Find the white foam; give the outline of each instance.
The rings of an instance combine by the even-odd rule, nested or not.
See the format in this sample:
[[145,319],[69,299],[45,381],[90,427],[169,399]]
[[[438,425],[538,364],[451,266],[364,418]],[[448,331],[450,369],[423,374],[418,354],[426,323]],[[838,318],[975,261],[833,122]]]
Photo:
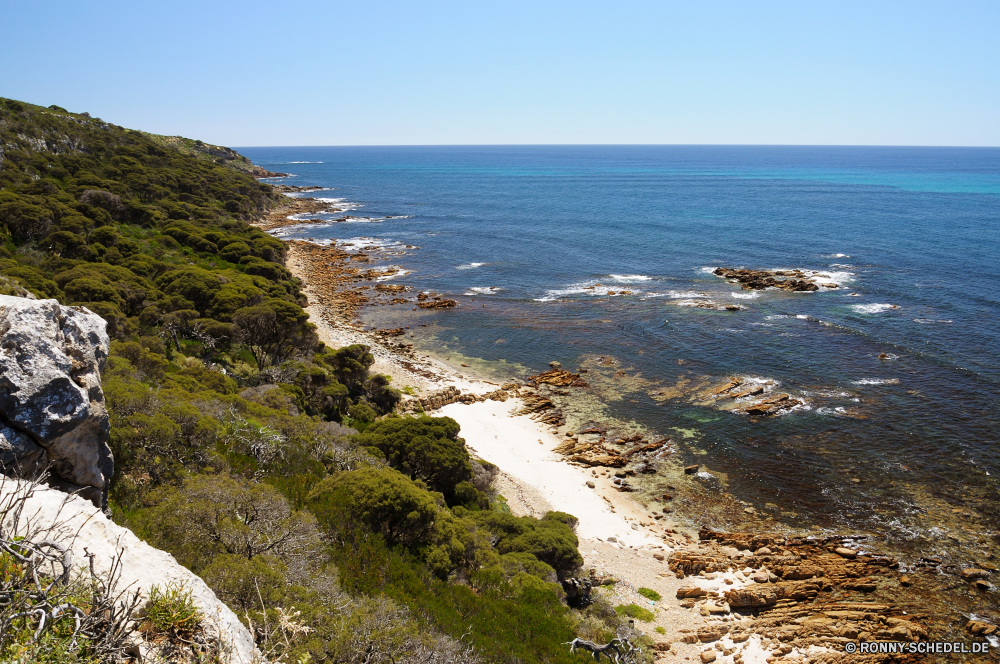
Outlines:
[[318,187],[314,189],[311,188],[307,191],[285,192],[284,193],[285,196],[295,199],[312,197],[310,195],[318,191],[334,191],[336,188],[326,188]]
[[670,291],[668,295],[671,299],[680,299],[703,298],[708,298],[707,294],[702,292],[688,291]]
[[719,267],[702,267],[697,270],[700,272],[711,274]]
[[379,223],[385,221],[389,217],[357,217],[349,215],[341,219],[333,220],[338,223]]
[[474,262],[457,266],[456,265],[456,269],[465,270],[477,268],[486,265],[486,263],[480,262]]
[[778,320],[791,318],[792,317],[788,315],[784,315],[778,314],[780,315],[770,315],[765,317],[764,320]]
[[[534,298],[534,301],[553,301],[568,296],[578,295],[599,296],[620,295],[620,288],[613,286],[608,286],[596,280],[590,280],[590,281],[574,284],[562,289],[553,289],[547,290],[545,296],[538,298]],[[625,290],[629,290],[629,294],[635,294],[635,292],[628,289]]]
[[852,381],[852,384],[857,385],[894,385],[899,384],[899,379],[894,378],[888,379],[879,379],[868,378]]
[[305,221],[311,219],[317,219],[314,215],[319,213],[300,213],[298,214],[288,215],[287,219],[295,221]]
[[807,279],[821,286],[825,284],[830,284],[842,287],[846,284],[854,280],[855,274],[851,272],[843,270],[839,271],[826,271],[802,270],[803,274],[805,274]]
[[951,320],[924,319],[914,319],[914,323],[915,322],[922,324],[950,324],[954,322]]
[[404,276],[411,273],[410,271],[405,269],[398,266],[389,266],[388,270],[393,268],[394,272],[386,275],[381,276],[376,278],[376,281],[381,282],[387,281],[395,278],[400,276]]
[[367,237],[357,237],[349,239],[337,241],[338,246],[349,253],[354,252],[377,250],[385,250],[389,249],[398,250],[405,248],[406,246],[396,240]]
[[610,279],[620,283],[635,283],[649,281],[653,278],[645,275],[618,275],[612,274],[608,276]]
[[760,297],[760,293],[755,291],[750,291],[748,292],[735,292],[731,293],[731,297],[738,299],[756,299]]
[[686,307],[698,307],[705,308],[705,305],[714,305],[714,303],[708,300],[683,299],[685,300],[678,300],[673,303],[677,306]]
[[317,161],[290,161],[289,164],[323,164],[323,162]]
[[859,313],[866,314],[875,314],[884,312],[890,310],[899,308],[898,305],[883,303],[876,303],[872,304],[865,304],[851,305],[851,309]]
[[473,287],[469,288],[467,292],[463,293],[466,295],[491,295],[504,290],[499,287],[489,286],[491,287]]

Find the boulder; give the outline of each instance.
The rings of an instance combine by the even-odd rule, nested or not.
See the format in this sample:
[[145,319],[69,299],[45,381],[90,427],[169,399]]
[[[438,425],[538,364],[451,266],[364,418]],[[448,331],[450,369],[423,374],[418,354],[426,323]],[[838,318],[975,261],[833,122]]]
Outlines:
[[770,588],[749,587],[725,592],[725,598],[730,607],[737,608],[758,608],[772,606],[779,600],[776,591]]
[[966,568],[961,571],[960,575],[963,579],[970,580],[985,578],[989,576],[989,572],[986,570],[978,568]]
[[48,467],[52,484],[67,491],[76,491],[99,508],[107,509],[107,491],[114,467],[112,453],[107,443],[110,429],[100,378],[109,350],[109,340],[104,319],[82,307],[61,306],[56,300],[34,300],[0,295],[0,464],[5,475],[28,478]]
[[678,599],[689,598],[695,598],[702,597],[707,595],[707,591],[701,587],[691,585],[693,586],[686,586],[679,588],[676,592],[676,596]]
[[974,620],[970,620],[966,626],[967,631],[976,636],[991,636],[997,632],[997,627],[991,624]]

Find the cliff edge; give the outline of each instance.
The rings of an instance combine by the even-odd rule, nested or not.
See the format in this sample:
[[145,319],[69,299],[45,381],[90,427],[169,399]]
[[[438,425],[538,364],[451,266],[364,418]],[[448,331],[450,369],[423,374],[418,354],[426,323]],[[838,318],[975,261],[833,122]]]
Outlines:
[[0,469],[8,476],[31,478],[48,468],[52,485],[83,496],[99,508],[106,509],[108,487],[114,468],[113,456],[108,445],[110,427],[100,376],[109,352],[109,340],[104,319],[84,308],[60,305],[56,300],[36,300],[0,295]]

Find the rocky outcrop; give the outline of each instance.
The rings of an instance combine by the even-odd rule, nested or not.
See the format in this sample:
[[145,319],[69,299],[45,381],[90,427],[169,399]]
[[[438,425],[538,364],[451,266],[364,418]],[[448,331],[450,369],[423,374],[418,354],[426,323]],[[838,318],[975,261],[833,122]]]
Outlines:
[[438,309],[451,308],[457,306],[456,300],[438,298],[436,297],[418,303],[418,307],[425,309]]
[[82,574],[91,563],[97,576],[106,579],[117,560],[118,568],[117,590],[138,591],[145,598],[153,587],[180,586],[191,593],[191,598],[204,617],[202,626],[206,634],[222,646],[223,662],[230,664],[253,664],[263,661],[255,646],[253,637],[236,616],[215,594],[202,579],[182,566],[169,554],[146,544],[131,531],[114,523],[87,501],[51,488],[37,486],[25,480],[0,478],[0,504],[5,508],[23,500],[23,507],[19,510],[4,510],[9,516],[3,527],[9,532],[34,533],[34,539],[54,541],[72,550],[75,573]]
[[113,457],[108,445],[109,421],[100,380],[100,373],[108,356],[109,342],[104,319],[84,308],[63,306],[55,300],[34,300],[0,295],[0,464],[5,475],[31,478],[48,468],[51,483],[64,490],[75,491],[98,507],[106,510],[108,486],[113,472]]
[[[820,290],[818,285],[805,279],[805,274],[797,270],[793,271],[773,271],[726,268],[720,267],[713,271],[715,275],[736,281],[741,284],[742,290],[763,290],[769,288],[775,288],[795,292],[810,292]],[[786,276],[791,278],[785,279],[778,279],[777,276]]]
[[546,384],[558,387],[574,386],[575,387],[589,387],[589,384],[581,378],[580,374],[575,374],[557,367],[550,370],[528,378],[528,383],[536,386],[539,384]]
[[746,408],[745,412],[750,415],[763,416],[774,415],[803,404],[801,401],[792,398],[787,394],[783,393],[763,400]]
[[[739,621],[742,641],[750,633],[758,635],[776,657],[817,646],[844,658],[843,644],[853,641],[916,641],[929,639],[928,615],[904,603],[907,599],[899,595],[899,564],[893,557],[860,551],[853,539],[841,537],[794,538],[778,534],[714,532],[704,528],[699,534],[701,544],[697,550],[677,551],[670,555],[668,565],[678,578],[690,578],[695,582],[678,589],[677,598],[686,608],[697,608],[712,620],[726,620],[732,612],[754,618]],[[709,625],[717,631],[692,634],[690,642],[710,642],[721,639],[728,622]],[[835,661],[883,661],[859,656]]]
[[521,386],[515,383],[509,383],[496,390],[481,394],[464,393],[455,386],[450,386],[440,391],[406,401],[403,405],[404,411],[413,412],[418,406],[425,411],[432,411],[453,403],[472,404],[489,400],[504,402],[511,398],[518,396],[518,390]]

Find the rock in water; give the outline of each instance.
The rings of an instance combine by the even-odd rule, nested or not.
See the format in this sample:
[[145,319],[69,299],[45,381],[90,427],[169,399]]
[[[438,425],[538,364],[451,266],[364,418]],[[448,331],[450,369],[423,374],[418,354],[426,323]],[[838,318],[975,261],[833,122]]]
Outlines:
[[98,507],[107,510],[107,492],[114,465],[108,442],[110,426],[100,378],[109,350],[109,340],[104,319],[84,308],[63,306],[55,300],[34,300],[0,295],[0,464],[5,475],[31,477],[48,466],[52,483],[65,490],[75,491]]

